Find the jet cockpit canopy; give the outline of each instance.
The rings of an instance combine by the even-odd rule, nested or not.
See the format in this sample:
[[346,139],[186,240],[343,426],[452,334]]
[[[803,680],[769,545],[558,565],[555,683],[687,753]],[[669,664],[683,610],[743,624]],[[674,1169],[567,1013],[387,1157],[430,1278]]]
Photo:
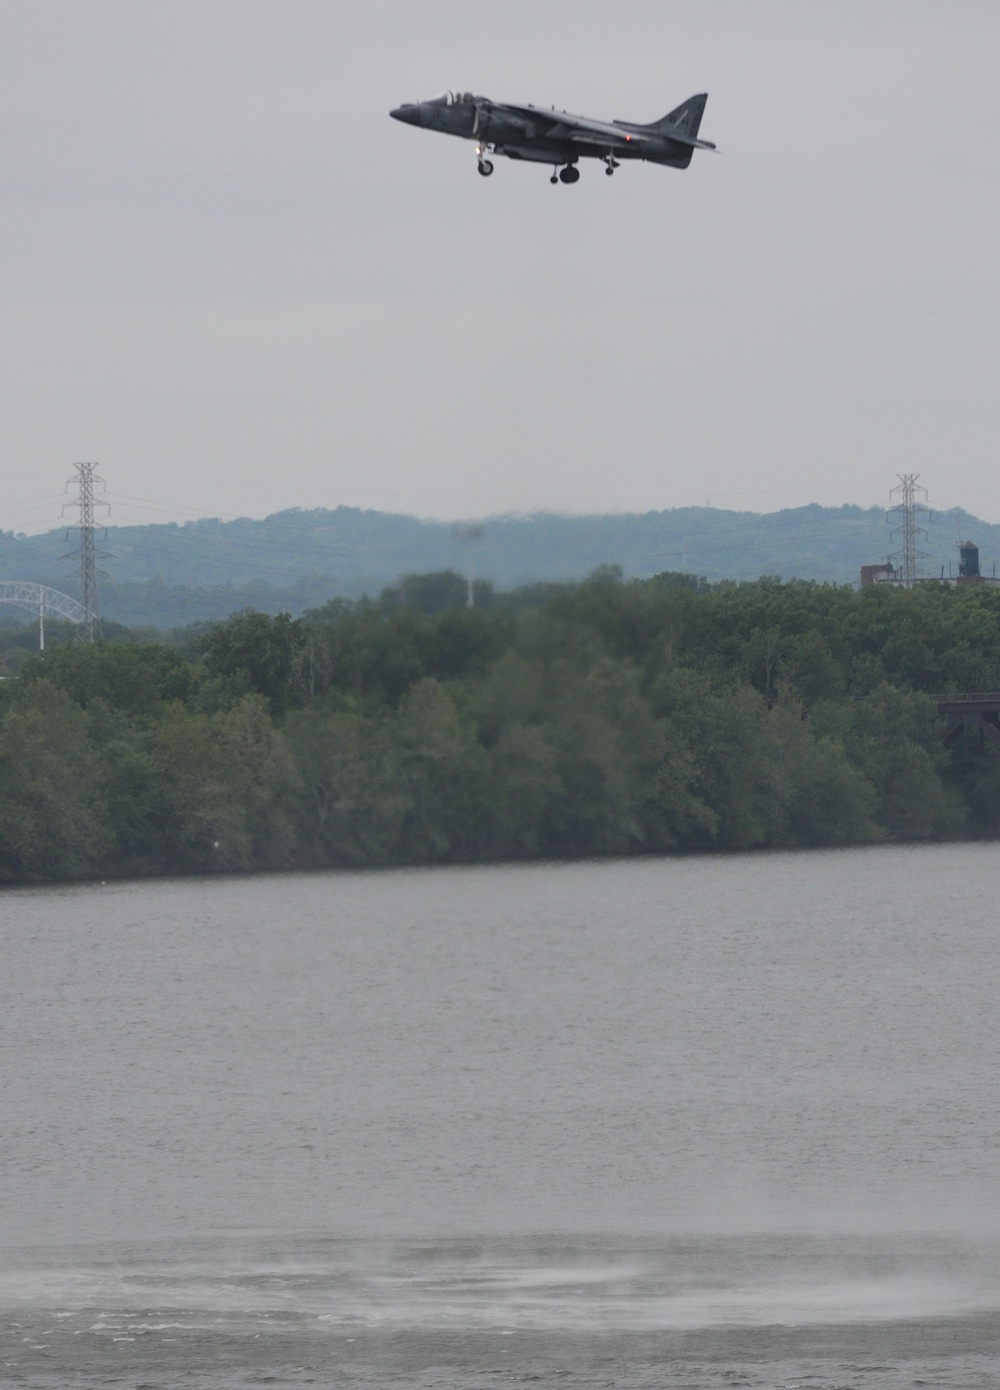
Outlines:
[[469,105],[474,104],[475,99],[472,92],[453,92],[449,90],[429,99],[427,104],[439,104],[447,106],[460,105]]

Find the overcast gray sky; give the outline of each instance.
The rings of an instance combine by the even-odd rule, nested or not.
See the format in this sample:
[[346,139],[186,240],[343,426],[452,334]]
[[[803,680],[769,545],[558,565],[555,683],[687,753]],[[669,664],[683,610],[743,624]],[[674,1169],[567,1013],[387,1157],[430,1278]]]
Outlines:
[[[119,522],[209,514],[261,516],[284,507],[359,505],[447,518],[530,510],[623,511],[705,503],[763,512],[810,502],[883,504],[898,472],[919,472],[933,502],[1000,520],[997,365],[1000,192],[1000,6],[993,0],[752,0],[498,0],[486,8],[438,0],[1,0],[0,25],[3,197],[0,455],[0,528],[35,532],[58,524],[58,494],[76,459],[99,460]],[[688,171],[625,165],[612,180],[588,162],[576,187],[550,186],[548,168],[499,160],[492,180],[477,177],[472,145],[391,122],[388,108],[451,87],[603,117],[652,121],[698,90],[710,93],[702,131],[723,153],[696,155]]]

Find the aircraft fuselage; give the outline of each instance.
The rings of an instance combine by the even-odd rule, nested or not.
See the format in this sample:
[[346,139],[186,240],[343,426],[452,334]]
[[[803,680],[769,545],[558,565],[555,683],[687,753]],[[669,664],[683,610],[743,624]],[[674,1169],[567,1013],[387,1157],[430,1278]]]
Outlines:
[[715,149],[711,143],[696,138],[707,96],[693,97],[661,120],[648,125],[621,121],[604,122],[556,110],[499,103],[471,93],[448,93],[424,102],[405,104],[389,112],[394,119],[422,128],[476,141],[480,173],[491,173],[494,167],[485,157],[487,150],[514,159],[566,166],[559,177],[565,182],[577,181],[576,163],[582,158],[602,159],[610,175],[621,160],[641,160],[672,167],[687,168],[695,148]]

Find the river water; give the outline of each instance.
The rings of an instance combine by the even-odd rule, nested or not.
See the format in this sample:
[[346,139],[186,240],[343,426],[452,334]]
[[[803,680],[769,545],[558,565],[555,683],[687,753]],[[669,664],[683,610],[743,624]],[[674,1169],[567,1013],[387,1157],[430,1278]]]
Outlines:
[[0,1381],[25,1386],[246,1387],[264,1385],[500,1387],[525,1383],[594,1387],[806,1386],[816,1390],[1000,1384],[1000,846],[975,844],[531,866],[109,884],[0,892]]

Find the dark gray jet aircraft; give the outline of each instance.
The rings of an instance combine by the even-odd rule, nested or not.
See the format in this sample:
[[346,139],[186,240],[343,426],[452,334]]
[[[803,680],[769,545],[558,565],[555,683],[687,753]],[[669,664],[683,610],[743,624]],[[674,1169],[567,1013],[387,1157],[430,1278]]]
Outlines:
[[576,165],[581,156],[602,159],[609,177],[622,159],[637,159],[678,168],[688,168],[695,149],[716,149],[713,143],[696,138],[708,95],[694,95],[659,121],[646,125],[622,121],[605,122],[545,109],[501,103],[470,93],[447,93],[424,102],[403,104],[389,113],[395,120],[475,141],[479,174],[492,175],[495,166],[487,156],[490,151],[515,159],[551,164],[554,170],[550,182],[576,183],[580,176]]

